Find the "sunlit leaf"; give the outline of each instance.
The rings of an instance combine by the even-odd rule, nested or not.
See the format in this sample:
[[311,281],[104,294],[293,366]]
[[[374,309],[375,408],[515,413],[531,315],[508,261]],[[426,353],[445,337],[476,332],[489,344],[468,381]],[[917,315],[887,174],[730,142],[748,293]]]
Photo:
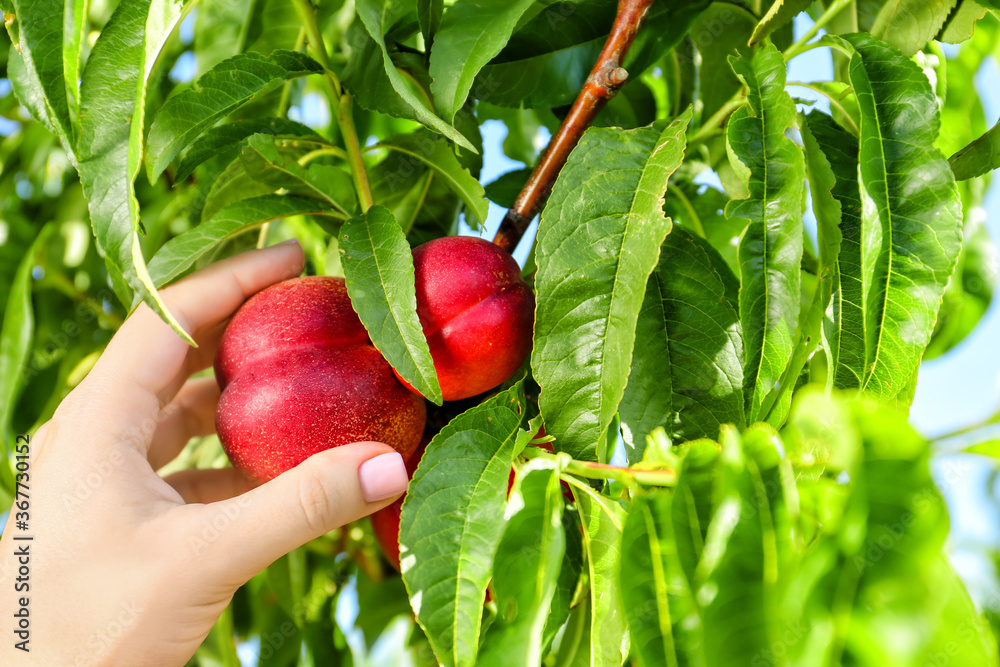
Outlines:
[[647,280],[655,265],[660,245],[671,227],[662,213],[662,200],[669,176],[681,163],[686,126],[691,114],[686,112],[661,132],[652,127],[629,131],[594,128],[585,135],[558,179],[539,226],[537,254],[535,345],[532,355],[533,372],[541,387],[540,405],[548,433],[556,436],[558,447],[577,458],[596,458],[597,446],[614,416],[625,389],[635,336],[635,328]]

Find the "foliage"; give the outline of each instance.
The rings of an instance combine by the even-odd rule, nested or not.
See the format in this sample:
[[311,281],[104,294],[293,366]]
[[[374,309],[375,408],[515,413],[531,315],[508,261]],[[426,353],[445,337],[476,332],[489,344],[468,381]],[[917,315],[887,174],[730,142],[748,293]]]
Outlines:
[[[380,558],[366,520],[340,529],[285,556],[241,589],[191,664],[236,665],[238,645],[255,649],[259,665],[389,664],[388,654],[421,665],[999,665],[995,634],[947,560],[948,513],[929,471],[933,446],[906,424],[919,364],[956,346],[973,331],[992,299],[997,261],[981,212],[989,172],[1000,166],[1000,130],[990,126],[972,81],[998,38],[998,2],[878,0],[656,1],[624,63],[629,81],[584,134],[552,188],[526,268],[538,300],[531,363],[493,393],[444,405],[415,307],[411,248],[427,240],[485,226],[490,203],[510,206],[538,158],[538,128],[554,129],[579,91],[611,28],[616,1],[272,0],[121,0],[117,3],[0,0],[8,25],[0,49],[0,203],[0,422],[5,452],[17,433],[36,429],[87,373],[131,309],[145,301],[186,337],[158,290],[193,270],[246,249],[297,237],[305,249],[309,274],[341,275],[373,341],[400,374],[430,399],[429,442],[402,509],[400,577]],[[809,109],[789,94],[788,61],[815,49],[833,57],[834,80],[808,83],[826,101]],[[526,166],[481,185],[484,123],[501,124],[506,156]],[[168,470],[226,465],[216,437],[194,440]],[[9,504],[13,477],[0,465],[0,497]],[[966,451],[996,458],[995,437]]]

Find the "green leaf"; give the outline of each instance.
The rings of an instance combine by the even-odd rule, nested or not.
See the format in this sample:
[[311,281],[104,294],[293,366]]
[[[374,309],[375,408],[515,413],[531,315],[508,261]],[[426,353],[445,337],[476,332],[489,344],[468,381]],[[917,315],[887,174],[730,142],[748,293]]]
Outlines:
[[433,170],[464,203],[468,210],[480,224],[485,223],[488,207],[483,187],[475,177],[459,163],[452,148],[444,142],[424,132],[419,131],[414,133],[393,136],[381,141],[378,145],[401,153],[411,158],[402,164],[411,170],[414,161],[425,164]]
[[[17,28],[8,28],[17,34],[17,65],[24,73],[18,81],[31,82],[30,87],[18,86],[18,96],[30,97],[25,106],[39,109],[37,116],[56,134],[61,137],[71,157],[77,135],[71,122],[70,109],[67,99],[67,83],[64,70],[64,0],[11,0],[13,12],[10,18],[17,21]],[[70,20],[67,29],[74,24]]]
[[549,434],[556,436],[558,449],[578,459],[595,459],[598,444],[614,416],[625,389],[635,337],[635,328],[647,279],[655,266],[660,244],[670,230],[670,222],[661,213],[668,178],[681,163],[690,110],[659,132],[655,127],[627,131],[596,128],[588,130],[562,170],[540,221],[536,252],[537,261],[535,343],[531,361],[534,376],[542,388],[539,405]]
[[147,163],[150,182],[154,181],[177,155],[206,129],[225,116],[240,108],[256,96],[263,94],[290,79],[321,72],[322,67],[306,55],[290,50],[277,50],[266,57],[256,53],[241,54],[225,60],[200,77],[192,87],[168,99],[154,119],[148,137]]
[[629,510],[622,537],[621,572],[620,577],[621,593],[629,626],[632,646],[644,664],[676,667],[678,663],[672,627],[674,623],[672,606],[685,600],[690,604],[692,592],[685,587],[678,591],[678,584],[685,581],[678,562],[671,518],[671,506],[672,494],[668,491],[658,491],[637,496]]
[[397,221],[390,211],[381,205],[370,207],[366,214],[348,221],[341,227],[339,241],[348,292],[353,306],[369,334],[373,344],[406,382],[422,395],[440,406],[443,400],[432,357],[416,312],[415,280],[411,250]]
[[[595,2],[558,1],[550,3],[517,30],[502,51],[481,70],[473,87],[475,97],[504,107],[552,108],[571,104],[584,84],[605,43],[616,13],[616,3],[603,0]],[[623,65],[634,79],[655,60],[682,41],[696,17],[710,4],[709,0],[684,0],[652,5]]]
[[590,666],[595,667],[620,667],[629,653],[629,639],[627,622],[619,585],[622,533],[626,518],[625,511],[613,500],[596,493],[573,486],[573,492],[583,526],[584,535],[583,542],[590,583]]
[[431,441],[410,484],[402,509],[399,541],[403,579],[419,624],[425,631],[439,661],[448,667],[472,665],[476,659],[486,587],[492,573],[493,559],[505,529],[504,512],[508,479],[515,451],[526,443],[527,434],[519,429],[525,412],[523,388],[520,383],[453,418]]
[[963,448],[962,452],[979,455],[992,458],[1000,459],[1000,439],[993,439],[974,444]]
[[709,527],[699,574],[708,589],[716,592],[704,607],[703,616],[706,662],[710,665],[734,664],[748,656],[767,656],[772,646],[781,643],[782,623],[779,602],[779,575],[792,565],[788,553],[792,530],[787,514],[789,505],[794,506],[795,498],[785,497],[788,487],[781,482],[780,442],[776,432],[764,423],[752,427],[742,438],[732,427],[724,427],[722,434],[722,470],[718,480],[720,503]]
[[776,30],[792,21],[794,17],[807,9],[812,4],[812,0],[775,0],[766,14],[755,27],[749,41],[750,45],[755,45],[763,40]]
[[[358,97],[359,102],[365,105],[365,99],[372,99],[373,92],[365,96],[358,92],[387,77],[388,86],[380,85],[380,97],[389,100],[390,104],[377,109],[392,116],[407,118],[418,121],[472,152],[477,152],[473,145],[456,129],[433,113],[410,89],[391,59],[384,36],[392,26],[390,19],[400,11],[400,0],[359,0],[356,4],[357,14],[377,49],[369,49],[363,53],[366,62],[352,58],[353,68],[350,63],[344,74],[344,82]],[[382,69],[378,69],[377,58],[381,55]]]
[[[937,0],[930,2],[923,0],[889,0],[885,2],[879,2],[880,7],[871,24],[870,35],[897,48],[909,57],[928,44],[942,28],[959,0]],[[874,8],[874,4],[869,0],[868,4]]]
[[624,437],[630,462],[641,460],[645,439],[656,427],[664,427],[672,440],[680,442],[705,437],[716,438],[721,423],[744,424],[743,369],[743,345],[735,304],[728,301],[718,269],[704,249],[690,234],[675,226],[661,246],[659,262],[648,282],[636,329],[636,339],[643,342],[633,352],[631,371],[620,409]]
[[[891,656],[893,664],[907,667],[925,665],[933,656],[946,655],[958,665],[997,665],[997,651],[995,642],[942,552],[948,533],[948,511],[931,475],[928,444],[907,424],[904,416],[862,402],[851,406],[866,456],[861,468],[853,472],[858,500],[866,504],[864,532],[844,544],[849,548],[842,570],[847,581],[854,579],[851,624],[846,630],[844,663],[874,664]],[[922,632],[909,634],[899,643],[883,632],[887,627],[922,628]]]
[[749,171],[749,198],[731,201],[726,208],[726,217],[750,220],[739,246],[741,285],[739,307],[745,346],[744,392],[747,403],[747,423],[757,421],[766,396],[775,388],[789,362],[794,345],[799,312],[800,266],[802,256],[804,183],[805,170],[801,150],[784,134],[795,125],[795,106],[785,90],[785,62],[780,53],[770,44],[755,53],[752,58],[731,58],[730,63],[747,87],[748,104],[735,112],[729,120],[728,137],[734,154]]
[[194,142],[181,161],[174,176],[174,182],[182,181],[192,174],[197,167],[207,160],[241,145],[245,139],[255,134],[292,135],[321,140],[314,130],[302,124],[282,118],[266,118],[256,119],[252,118],[208,129],[198,140]]
[[[677,556],[688,585],[693,588],[698,582],[697,569],[702,557],[713,515],[717,507],[716,483],[721,476],[720,447],[717,442],[708,440],[697,440],[679,446],[676,450],[681,459],[679,474],[672,504],[672,519]],[[694,635],[700,632],[701,622],[693,624],[681,614],[675,618]],[[697,615],[700,610],[696,607],[690,611]],[[685,644],[692,643],[691,639],[685,638]]]
[[[8,58],[6,75],[10,81],[17,100],[28,110],[32,118],[36,120],[55,135],[59,135],[55,121],[51,118],[46,106],[45,92],[35,71],[27,66],[24,60],[12,45],[6,53]],[[5,49],[0,49],[1,53]]]
[[485,185],[485,192],[489,200],[505,208],[511,209],[534,169],[525,168],[506,172],[493,181]]
[[118,275],[189,344],[195,344],[162,302],[148,273],[139,242],[141,226],[134,185],[143,152],[144,109],[148,82],[158,55],[182,16],[180,0],[123,0],[101,33],[89,57],[81,86],[81,130],[77,149],[81,182],[89,204],[92,227],[112,276]]
[[966,180],[980,176],[1000,167],[1000,122],[998,124],[950,157],[949,162],[956,180]]
[[562,521],[564,505],[558,464],[550,460],[532,459],[522,469],[510,494],[507,527],[496,553],[493,586],[498,614],[486,635],[477,666],[540,665],[545,653],[543,637],[550,606],[556,592],[566,545],[566,535]]
[[445,120],[452,122],[457,111],[465,102],[477,73],[505,46],[522,14],[533,4],[533,0],[457,0],[445,12],[430,55],[430,74],[433,79],[431,88],[438,111]]
[[215,178],[212,182],[205,199],[201,212],[201,219],[203,223],[211,219],[224,208],[241,200],[272,194],[276,191],[273,186],[261,182],[252,177],[247,171],[245,163],[237,156]]
[[548,648],[571,614],[571,606],[579,584],[584,563],[583,556],[582,533],[576,508],[565,507],[562,521],[565,534],[565,555],[562,561],[556,588],[549,610],[543,637],[543,645]]
[[[964,239],[958,267],[946,289],[931,342],[925,352],[924,361],[937,357],[958,345],[974,331],[988,311],[993,299],[1000,266],[997,247],[984,224],[982,202],[972,203],[979,197],[973,194],[973,201],[962,201],[967,213],[963,231]],[[965,185],[976,187],[982,184],[973,182]]]
[[432,49],[434,38],[441,25],[444,8],[444,4],[443,0],[416,0],[418,20],[423,37],[428,50]]
[[322,215],[326,211],[317,201],[293,196],[281,196],[271,194],[239,201],[222,209],[211,219],[171,239],[163,245],[150,261],[148,269],[152,280],[157,287],[161,287],[173,281],[194,265],[203,256],[227,240],[253,227],[272,221],[295,215]]
[[702,102],[701,121],[707,120],[742,88],[740,80],[729,65],[729,60],[740,50],[747,52],[747,44],[757,24],[757,18],[743,6],[714,1],[698,18],[692,26],[692,38],[702,58],[699,70],[699,97]]
[[10,287],[0,331],[0,437],[4,437],[2,451],[5,455],[0,465],[6,467],[11,444],[10,428],[19,393],[24,383],[24,375],[30,355],[35,326],[34,311],[31,298],[32,288],[32,273],[36,260],[36,240],[19,264]]
[[861,234],[861,203],[858,182],[858,143],[855,137],[835,123],[830,116],[815,110],[803,117],[801,127],[808,169],[813,207],[822,236],[827,242],[820,246],[821,280],[825,291],[822,302],[832,304],[824,321],[823,337],[828,360],[830,386],[846,387],[857,386],[864,369],[863,344],[850,336],[850,327],[845,338],[843,321],[860,321],[863,317],[862,303],[863,241]]
[[[860,171],[863,202],[861,239],[875,239],[872,259],[864,257],[863,320],[843,321],[841,344],[848,333],[863,342],[865,354],[860,387],[883,399],[894,399],[910,381],[933,330],[944,289],[956,265],[961,243],[961,205],[952,172],[939,150],[933,148],[940,127],[937,101],[923,72],[899,52],[866,35],[856,34],[844,37],[857,51],[851,60],[850,75],[861,106]],[[843,230],[845,247],[848,233]]]
[[266,134],[257,134],[250,137],[240,156],[240,161],[247,174],[257,182],[268,185],[275,190],[284,189],[291,193],[316,199],[344,214],[349,214],[355,210],[353,181],[349,173],[335,166],[315,162],[304,168],[292,157],[279,149],[273,136]]
[[[266,4],[265,0],[249,0],[245,2],[228,2],[224,0],[200,0],[195,29],[194,52],[198,66],[198,72],[206,72],[224,60],[248,50],[253,23],[259,21]],[[268,25],[270,33],[275,30],[274,20]],[[285,12],[295,17],[293,10]]]
[[953,44],[959,44],[972,38],[977,22],[986,16],[987,9],[973,0],[960,0],[960,4],[950,16],[937,38],[940,41]]

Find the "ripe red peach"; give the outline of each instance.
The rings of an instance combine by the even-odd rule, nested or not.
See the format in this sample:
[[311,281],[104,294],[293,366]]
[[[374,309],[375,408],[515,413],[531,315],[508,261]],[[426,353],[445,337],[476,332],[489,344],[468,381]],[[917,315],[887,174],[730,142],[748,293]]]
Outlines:
[[531,350],[535,297],[522,278],[518,265],[510,254],[491,242],[474,237],[454,236],[432,240],[413,249],[417,311],[436,369],[444,400],[456,400],[480,394],[504,382],[519,368]]
[[311,277],[289,280],[270,287],[251,297],[235,314],[223,334],[215,360],[215,375],[222,391],[216,415],[216,427],[224,449],[235,466],[257,481],[266,481],[295,466],[319,451],[355,441],[377,441],[387,443],[407,458],[415,451],[423,432],[426,415],[425,402],[398,382],[391,367],[373,346],[351,305],[343,278]]

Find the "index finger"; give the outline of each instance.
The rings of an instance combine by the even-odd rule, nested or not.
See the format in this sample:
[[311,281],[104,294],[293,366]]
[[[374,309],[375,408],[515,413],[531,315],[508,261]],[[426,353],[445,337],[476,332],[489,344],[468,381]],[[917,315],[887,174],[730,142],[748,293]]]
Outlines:
[[[186,378],[187,359],[193,350],[178,334],[143,303],[126,321],[115,335],[88,377],[123,400],[123,404],[133,405],[137,399],[143,402],[141,413],[148,407],[154,412],[169,402]],[[194,338],[228,319],[245,300],[265,287],[300,274],[304,264],[303,248],[296,242],[242,253],[207,267],[162,290],[161,297],[186,331]]]

